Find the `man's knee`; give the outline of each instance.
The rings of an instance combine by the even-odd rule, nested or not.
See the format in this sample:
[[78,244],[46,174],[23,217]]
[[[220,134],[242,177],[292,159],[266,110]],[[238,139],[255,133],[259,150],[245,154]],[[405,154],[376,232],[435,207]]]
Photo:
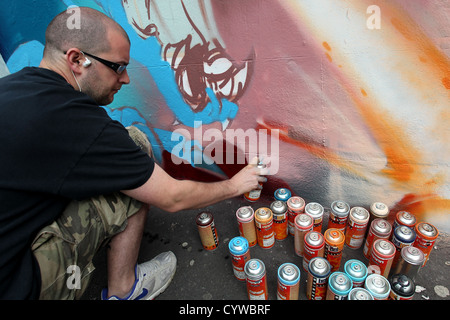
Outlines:
[[154,157],[151,145],[146,135],[140,130],[137,127],[133,126],[128,126],[130,127],[126,127],[130,136],[132,139],[136,144],[138,146],[152,158],[154,158]]

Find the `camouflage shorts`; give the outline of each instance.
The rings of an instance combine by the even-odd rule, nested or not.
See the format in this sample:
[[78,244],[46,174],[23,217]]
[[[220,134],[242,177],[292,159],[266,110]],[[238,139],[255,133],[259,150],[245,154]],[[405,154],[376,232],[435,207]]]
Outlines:
[[39,264],[41,272],[41,290],[40,299],[77,299],[81,297],[89,283],[90,277],[95,268],[92,262],[94,256],[97,252],[111,237],[125,229],[127,222],[127,218],[136,213],[142,207],[141,203],[118,192],[107,196],[101,196],[82,201],[72,201],[61,216],[50,225],[42,229],[35,238],[31,248]]
[[[124,230],[127,224],[127,219],[140,210],[142,206],[140,202],[118,192],[110,195],[104,195],[81,201],[72,201],[58,219],[48,226],[44,227],[35,238],[32,244],[32,249],[41,269],[41,288],[40,299],[77,299],[82,296],[89,283],[90,278],[95,268],[92,262],[94,256],[97,252],[110,238]],[[145,135],[134,127],[127,127],[130,136],[136,144],[152,157],[151,147]]]

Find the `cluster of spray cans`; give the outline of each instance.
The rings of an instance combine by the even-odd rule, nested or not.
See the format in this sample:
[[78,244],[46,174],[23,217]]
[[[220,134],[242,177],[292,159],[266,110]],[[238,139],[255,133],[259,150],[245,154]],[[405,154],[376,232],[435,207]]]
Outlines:
[[[303,258],[301,268],[307,275],[306,297],[311,300],[339,300],[343,299],[356,300],[412,299],[415,292],[415,277],[421,268],[425,266],[439,232],[433,225],[425,222],[417,222],[414,215],[403,210],[396,214],[393,224],[388,222],[389,208],[381,202],[374,202],[368,210],[358,206],[352,208],[344,201],[334,201],[329,210],[329,217],[327,229],[322,233],[325,208],[317,202],[306,203],[304,199],[298,196],[291,196],[291,192],[286,187],[275,190],[274,201],[267,207],[261,207],[255,210],[250,206],[244,206],[235,211],[240,235],[229,242],[233,271],[236,278],[247,283],[247,293],[250,300],[268,299],[268,295],[265,264],[261,259],[250,258],[250,248],[257,245],[264,249],[271,249],[277,241],[293,238],[295,254]],[[296,300],[299,296],[301,269],[293,263],[284,263],[278,267],[277,300]],[[213,250],[218,246],[218,238],[211,213],[202,213],[197,216],[197,224],[204,249]],[[363,253],[368,263],[353,259],[342,263],[342,254],[344,247],[355,249],[363,248]],[[253,199],[245,198],[253,203],[260,198],[254,195]]]

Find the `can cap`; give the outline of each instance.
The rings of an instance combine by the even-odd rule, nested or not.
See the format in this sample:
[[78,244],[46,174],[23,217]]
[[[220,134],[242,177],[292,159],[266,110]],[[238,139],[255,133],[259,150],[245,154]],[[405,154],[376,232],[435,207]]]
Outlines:
[[414,226],[414,225],[416,222],[416,217],[412,214],[406,211],[399,211],[396,216],[399,221],[403,224],[409,226]]
[[416,232],[410,228],[406,226],[401,225],[394,229],[394,231],[395,237],[403,242],[410,243],[414,241],[416,237]]
[[401,296],[405,297],[409,297],[415,294],[415,285],[412,279],[407,276],[403,274],[397,274],[392,276],[390,280],[391,288],[394,292]]
[[331,271],[331,264],[325,258],[321,257],[314,257],[314,258],[310,260],[308,267],[309,272],[315,276],[325,277],[328,276]]
[[351,259],[346,262],[344,266],[344,270],[349,276],[352,280],[352,281],[359,282],[363,281],[367,276],[368,272],[368,270],[365,264],[360,261],[355,259]]
[[378,218],[373,220],[372,225],[373,228],[376,233],[382,235],[390,235],[392,230],[392,228],[391,224],[386,221],[387,220],[380,218]]
[[338,246],[343,245],[345,240],[345,236],[343,232],[341,230],[333,228],[329,229],[327,229],[324,234],[325,241],[329,244],[331,244],[334,246]]
[[289,189],[283,188],[279,188],[274,192],[274,196],[276,200],[287,201],[291,196],[291,192]]
[[383,298],[388,296],[390,291],[390,284],[388,280],[383,276],[378,274],[371,274],[366,278],[365,283],[365,288],[371,292],[375,299],[376,298]]
[[353,288],[350,292],[348,298],[348,300],[373,300],[373,296],[372,295],[368,290],[363,288],[357,287],[358,288]]
[[295,265],[291,263],[283,263],[278,269],[278,276],[281,282],[286,285],[293,285],[297,283],[299,281],[300,277],[300,272],[299,268]]
[[263,276],[265,272],[265,266],[263,262],[261,260],[257,259],[251,259],[246,262],[246,263],[244,267],[245,273],[249,279],[253,280],[261,278],[262,274]]
[[238,237],[234,237],[229,243],[229,249],[232,255],[241,255],[245,253],[248,250],[249,246],[248,240],[246,238],[239,236]]
[[333,272],[330,276],[328,283],[328,285],[334,293],[338,294],[339,295],[346,295],[349,293],[353,286],[352,281],[348,275],[342,272]]
[[237,214],[239,218],[245,220],[251,218],[253,214],[254,213],[252,208],[249,206],[246,206],[239,208]]
[[205,212],[203,212],[198,214],[196,220],[198,225],[200,225],[204,226],[209,224],[213,219],[213,217],[211,213]]
[[315,217],[319,217],[323,215],[324,211],[324,209],[322,205],[316,202],[310,202],[312,203],[308,203],[305,207],[305,213],[309,214],[315,218]]
[[389,213],[389,209],[388,206],[383,203],[379,202],[375,202],[371,205],[370,209],[373,215],[377,217],[383,218],[387,217]]
[[416,225],[416,227],[417,231],[421,233],[423,235],[429,238],[436,238],[438,235],[438,231],[432,224],[422,222]]
[[305,243],[306,243],[311,247],[319,247],[323,245],[324,243],[324,239],[323,235],[319,232],[315,231],[311,231],[305,234]]
[[350,210],[350,214],[354,220],[357,220],[362,222],[367,221],[368,221],[369,217],[369,213],[368,212],[365,208],[361,207],[354,207]]
[[414,265],[422,265],[423,262],[425,258],[423,251],[415,247],[411,246],[406,246],[401,249],[401,255],[404,260],[408,263]]
[[387,240],[383,239],[379,239],[375,241],[373,246],[380,255],[386,256],[390,256],[394,255],[396,251],[395,247],[393,243]]
[[278,200],[271,202],[270,209],[272,210],[273,214],[282,214],[286,212],[287,210],[287,206],[285,202]]
[[268,208],[264,207],[257,209],[256,214],[259,218],[265,220],[265,219],[269,219],[272,215],[272,211]]
[[306,228],[312,226],[313,226],[313,220],[311,216],[307,214],[300,214],[296,216],[294,221],[295,225],[299,227],[300,228]]
[[345,202],[340,200],[337,200],[332,203],[331,208],[334,214],[339,217],[344,217],[348,215],[350,209],[349,205]]
[[295,209],[299,209],[303,207],[305,204],[305,202],[303,198],[296,196],[289,198],[288,201],[287,200],[289,206]]

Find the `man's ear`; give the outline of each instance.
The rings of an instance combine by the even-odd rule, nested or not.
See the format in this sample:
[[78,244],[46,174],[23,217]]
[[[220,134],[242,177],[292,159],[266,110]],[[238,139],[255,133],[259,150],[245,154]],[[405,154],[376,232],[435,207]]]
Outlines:
[[84,55],[82,53],[79,49],[75,48],[71,48],[66,51],[66,61],[67,61],[70,68],[73,72],[77,74],[81,73],[81,68],[83,67],[83,63],[85,59]]

